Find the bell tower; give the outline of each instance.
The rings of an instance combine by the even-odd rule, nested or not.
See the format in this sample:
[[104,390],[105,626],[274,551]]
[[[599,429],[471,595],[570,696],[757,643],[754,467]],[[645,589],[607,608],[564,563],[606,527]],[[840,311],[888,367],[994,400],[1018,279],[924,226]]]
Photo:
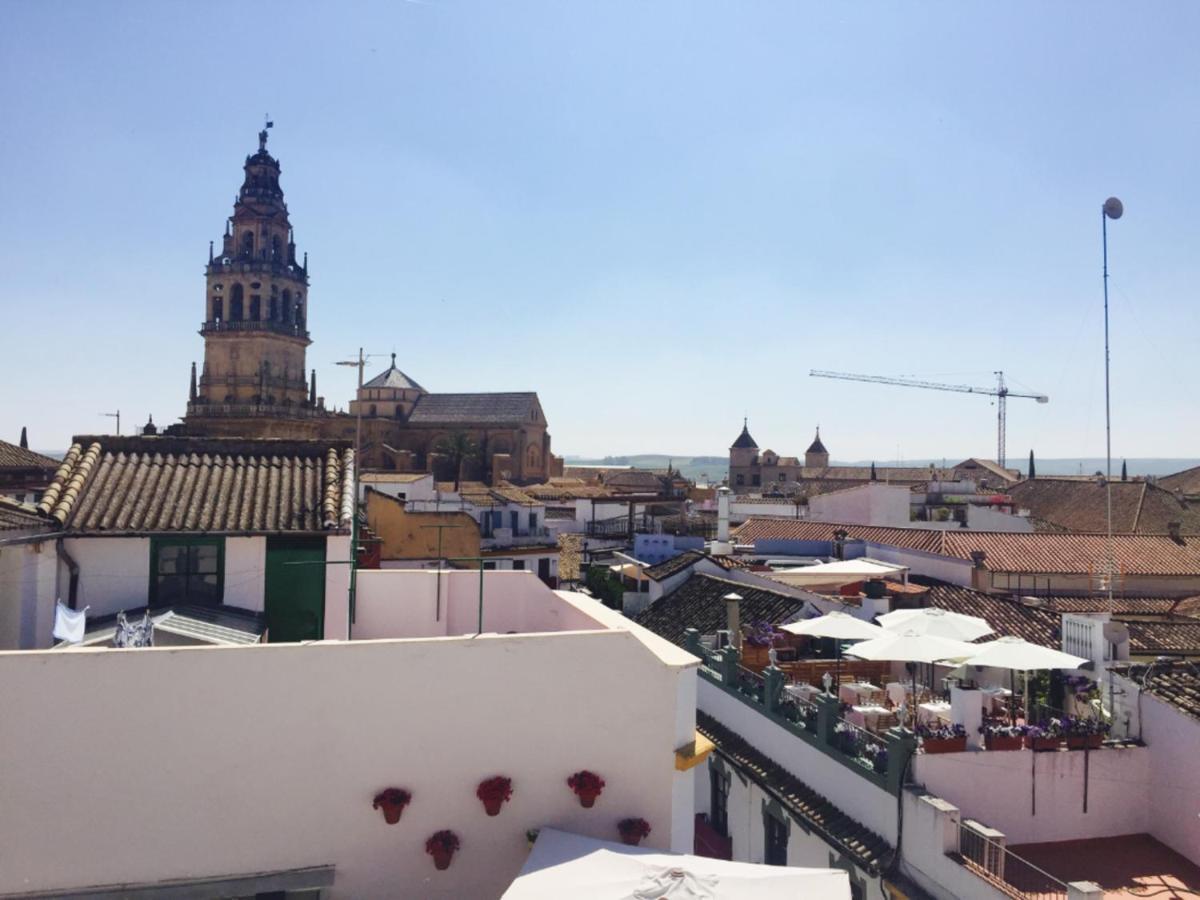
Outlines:
[[312,416],[318,403],[305,375],[305,350],[311,342],[306,328],[309,284],[306,254],[303,263],[297,261],[294,237],[279,180],[281,165],[266,150],[269,122],[259,134],[259,149],[244,162],[244,179],[226,226],[219,254],[210,242],[206,279],[205,316],[200,332],[204,340],[204,362],[197,384],[194,371],[187,418],[190,427],[206,428],[202,420],[257,418],[284,418]]

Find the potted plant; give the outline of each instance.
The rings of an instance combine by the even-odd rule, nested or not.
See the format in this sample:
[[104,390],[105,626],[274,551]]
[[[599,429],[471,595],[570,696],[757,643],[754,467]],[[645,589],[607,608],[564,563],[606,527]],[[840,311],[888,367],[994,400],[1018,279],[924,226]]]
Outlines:
[[966,751],[966,733],[964,727],[960,724],[947,725],[918,722],[917,727],[917,734],[920,739],[923,752],[927,754],[958,752]]
[[980,727],[980,731],[984,736],[984,742],[987,750],[994,751],[1021,750],[1025,744],[1026,726],[986,723]]
[[1085,749],[1100,749],[1105,736],[1111,727],[1107,722],[1096,718],[1066,717],[1063,721],[1063,731],[1066,736],[1068,750]]
[[478,785],[476,793],[478,798],[482,801],[488,816],[495,816],[499,814],[502,804],[510,799],[512,792],[512,780],[505,776],[495,776],[485,780]]
[[447,869],[451,862],[453,855],[460,845],[459,839],[453,831],[447,830],[441,830],[429,837],[426,842],[425,848],[427,853],[433,857],[436,869],[441,870]]
[[859,756],[859,738],[856,730],[850,723],[840,720],[835,724],[834,735],[834,742],[837,749],[850,756]]
[[399,820],[404,809],[411,800],[411,793],[399,788],[391,787],[382,791],[375,796],[373,802],[373,809],[382,809],[386,824],[396,824]]
[[575,773],[567,779],[567,785],[578,795],[582,808],[591,808],[605,786],[605,780],[598,775],[587,770],[582,770]]
[[1040,752],[1059,749],[1062,743],[1063,733],[1061,720],[1055,718],[1040,722],[1036,725],[1028,727],[1027,732],[1028,744],[1032,750]]
[[618,823],[618,829],[623,843],[633,846],[637,846],[641,840],[650,834],[651,830],[649,823],[643,818],[625,818]]
[[874,772],[882,774],[887,772],[889,754],[886,746],[872,741],[864,742],[862,750],[862,758],[870,764]]

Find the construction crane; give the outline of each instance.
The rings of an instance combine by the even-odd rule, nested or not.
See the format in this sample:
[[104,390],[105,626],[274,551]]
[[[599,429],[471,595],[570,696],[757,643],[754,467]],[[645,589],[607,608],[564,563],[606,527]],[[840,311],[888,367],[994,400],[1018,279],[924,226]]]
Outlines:
[[997,384],[995,388],[987,388],[939,383],[910,379],[820,370],[811,370],[809,376],[844,380],[912,387],[934,390],[977,394],[997,398],[998,416],[997,462],[1002,468],[1006,466],[1006,402],[1009,397],[1034,399],[1041,404],[1049,403],[1049,396],[1042,394],[1019,393],[1010,391],[1006,385],[1003,371],[996,371]]

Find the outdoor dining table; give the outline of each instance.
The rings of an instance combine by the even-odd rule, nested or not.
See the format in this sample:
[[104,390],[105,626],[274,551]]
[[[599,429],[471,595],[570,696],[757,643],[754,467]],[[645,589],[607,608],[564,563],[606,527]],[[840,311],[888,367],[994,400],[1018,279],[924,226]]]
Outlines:
[[1012,694],[1011,690],[1001,687],[991,686],[981,688],[981,692],[988,703],[989,710],[994,713],[1002,713],[1007,711],[1007,703]]
[[917,717],[919,722],[928,723],[933,723],[939,720],[949,721],[951,717],[951,704],[944,702],[927,702],[919,705],[917,711]]
[[814,701],[815,697],[822,693],[822,689],[807,683],[793,683],[784,685],[784,690],[791,695],[801,700]]
[[856,705],[846,712],[845,719],[853,724],[870,731],[879,731],[882,717],[885,725],[895,724],[895,716],[893,711],[885,707],[877,705]]
[[903,682],[895,681],[887,683],[886,688],[887,699],[891,702],[893,706],[898,707],[903,704],[910,703],[913,690],[911,684]]
[[839,701],[853,705],[881,701],[883,697],[883,690],[879,687],[867,682],[849,682],[840,685],[838,691]]

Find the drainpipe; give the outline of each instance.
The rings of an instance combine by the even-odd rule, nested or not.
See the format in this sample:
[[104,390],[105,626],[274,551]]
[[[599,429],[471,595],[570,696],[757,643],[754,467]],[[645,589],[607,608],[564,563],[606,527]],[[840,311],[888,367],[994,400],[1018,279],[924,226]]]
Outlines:
[[68,594],[68,607],[72,610],[77,609],[77,594],[79,575],[79,567],[77,563],[65,549],[63,540],[60,536],[55,542],[56,555],[60,562],[66,565],[69,573]]

